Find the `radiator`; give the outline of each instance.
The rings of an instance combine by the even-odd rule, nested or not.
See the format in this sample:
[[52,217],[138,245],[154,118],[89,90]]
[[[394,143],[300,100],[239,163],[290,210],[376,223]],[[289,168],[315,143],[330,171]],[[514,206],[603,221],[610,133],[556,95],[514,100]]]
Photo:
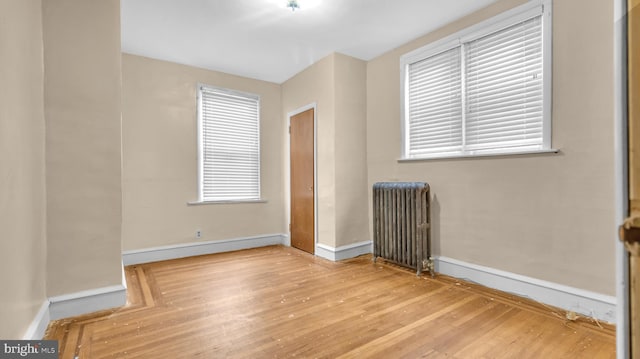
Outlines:
[[415,269],[419,276],[425,268],[433,276],[434,272],[433,263],[430,256],[431,252],[430,243],[430,219],[429,186],[427,182],[378,182],[373,185],[373,219],[374,251],[373,260],[380,258],[399,265]]

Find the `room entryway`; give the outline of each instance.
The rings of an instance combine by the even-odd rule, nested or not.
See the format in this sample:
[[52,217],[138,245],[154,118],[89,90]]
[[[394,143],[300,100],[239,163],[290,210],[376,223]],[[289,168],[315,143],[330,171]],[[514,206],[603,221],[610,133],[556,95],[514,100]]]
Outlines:
[[315,244],[314,211],[315,202],[314,193],[314,109],[311,108],[290,117],[290,174],[291,222],[290,227],[291,245],[314,255]]

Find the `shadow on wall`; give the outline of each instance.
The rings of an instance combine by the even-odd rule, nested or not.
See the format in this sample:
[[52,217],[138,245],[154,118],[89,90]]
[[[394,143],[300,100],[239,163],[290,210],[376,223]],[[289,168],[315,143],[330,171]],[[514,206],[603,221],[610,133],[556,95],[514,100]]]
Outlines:
[[440,205],[438,200],[437,195],[433,194],[430,205],[431,207],[430,216],[431,214],[431,256],[441,255],[441,247],[440,224]]

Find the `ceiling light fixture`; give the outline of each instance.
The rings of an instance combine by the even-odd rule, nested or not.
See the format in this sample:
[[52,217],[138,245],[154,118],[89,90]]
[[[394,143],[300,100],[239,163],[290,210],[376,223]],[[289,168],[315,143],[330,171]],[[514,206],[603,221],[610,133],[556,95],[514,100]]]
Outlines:
[[300,6],[297,0],[287,0],[286,8],[291,8],[292,11],[296,11],[295,10],[300,8]]

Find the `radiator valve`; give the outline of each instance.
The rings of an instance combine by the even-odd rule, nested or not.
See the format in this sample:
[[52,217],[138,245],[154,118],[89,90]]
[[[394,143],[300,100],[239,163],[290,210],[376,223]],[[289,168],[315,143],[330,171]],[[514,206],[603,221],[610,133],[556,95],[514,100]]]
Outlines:
[[428,258],[430,259],[423,260],[423,269],[428,270],[432,278],[433,277],[435,276],[435,269],[434,262],[433,258]]

